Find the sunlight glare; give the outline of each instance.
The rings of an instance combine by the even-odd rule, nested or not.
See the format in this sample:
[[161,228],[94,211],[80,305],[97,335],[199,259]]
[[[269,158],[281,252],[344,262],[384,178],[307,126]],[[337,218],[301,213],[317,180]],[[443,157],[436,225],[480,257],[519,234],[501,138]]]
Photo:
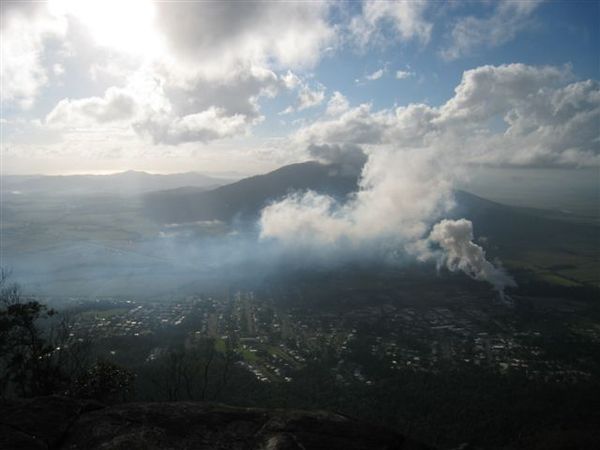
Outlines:
[[49,9],[52,14],[59,16],[69,16],[81,22],[98,45],[140,56],[156,56],[163,48],[158,34],[154,28],[155,8],[150,0],[129,0],[125,1],[111,0],[49,0]]

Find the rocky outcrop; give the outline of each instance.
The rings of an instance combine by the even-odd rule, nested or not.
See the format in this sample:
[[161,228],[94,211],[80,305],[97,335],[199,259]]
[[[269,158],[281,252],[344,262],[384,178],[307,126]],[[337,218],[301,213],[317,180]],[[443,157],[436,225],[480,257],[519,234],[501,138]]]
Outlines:
[[219,404],[191,402],[157,403],[130,403],[108,406],[93,402],[60,397],[45,397],[0,404],[0,449],[140,449],[281,450],[319,449],[328,450],[391,449],[414,450],[427,448],[385,428],[358,421],[342,415],[323,411],[275,410],[232,407]]

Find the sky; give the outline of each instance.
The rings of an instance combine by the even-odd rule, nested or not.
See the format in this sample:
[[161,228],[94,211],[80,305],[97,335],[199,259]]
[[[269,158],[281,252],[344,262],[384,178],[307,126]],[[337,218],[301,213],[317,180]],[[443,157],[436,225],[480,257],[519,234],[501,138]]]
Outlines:
[[1,174],[33,174],[103,173],[135,169],[159,173],[188,172],[252,174],[264,172],[289,163],[313,159],[351,163],[367,156],[371,173],[394,152],[405,151],[417,168],[421,153],[433,152],[437,166],[455,167],[458,174],[474,167],[579,169],[592,170],[600,164],[600,3],[596,1],[368,1],[302,2],[93,0],[3,1],[0,21],[1,69]]

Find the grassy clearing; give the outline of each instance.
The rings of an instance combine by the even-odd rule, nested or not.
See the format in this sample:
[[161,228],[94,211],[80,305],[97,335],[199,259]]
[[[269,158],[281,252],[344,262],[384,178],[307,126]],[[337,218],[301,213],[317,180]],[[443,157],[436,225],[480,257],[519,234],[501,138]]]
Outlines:
[[220,353],[225,353],[226,351],[226,344],[224,340],[220,338],[216,338],[215,341],[215,350]]
[[510,258],[503,259],[503,261],[508,270],[515,269],[522,269],[530,271],[541,280],[555,285],[572,287],[584,284],[589,284],[600,286],[600,263],[593,249],[587,249],[584,251],[566,251],[562,250],[552,251],[529,251],[520,253]]
[[251,363],[255,363],[259,360],[255,353],[252,352],[248,349],[243,349],[242,347],[241,352],[243,357],[246,362]]
[[581,285],[581,283],[576,282],[563,277],[558,274],[552,273],[538,273],[539,278],[548,283],[561,286],[570,287],[576,287]]

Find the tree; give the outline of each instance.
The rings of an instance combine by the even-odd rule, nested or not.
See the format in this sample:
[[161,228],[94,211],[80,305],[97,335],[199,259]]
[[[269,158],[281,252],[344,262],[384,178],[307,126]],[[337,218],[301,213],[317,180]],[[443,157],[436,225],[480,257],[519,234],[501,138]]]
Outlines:
[[217,351],[215,347],[215,339],[206,337],[196,338],[185,346],[170,348],[159,358],[153,362],[149,378],[160,398],[171,401],[186,400],[216,400],[220,399],[230,380],[232,365],[236,359],[234,339],[225,339],[223,352]]
[[39,320],[52,317],[56,312],[35,301],[23,301],[18,285],[8,283],[9,273],[4,269],[0,269],[0,388],[3,396],[14,392],[20,396],[27,396],[44,395],[54,390],[60,382],[59,368],[52,364],[52,355],[55,349],[47,341],[37,324]]
[[69,394],[79,398],[88,398],[97,400],[106,403],[110,403],[127,400],[131,392],[135,375],[130,370],[108,361],[101,360],[90,366],[82,375],[75,379],[70,388]]
[[71,332],[72,324],[68,315],[64,315],[50,326],[42,327],[41,322],[55,318],[57,312],[32,299],[24,299],[18,285],[8,282],[10,272],[0,267],[0,397],[10,396],[29,397],[42,395],[59,394],[91,398],[104,401],[112,401],[124,396],[128,393],[134,377],[133,373],[126,369],[106,361],[90,362],[90,340],[74,339]]

